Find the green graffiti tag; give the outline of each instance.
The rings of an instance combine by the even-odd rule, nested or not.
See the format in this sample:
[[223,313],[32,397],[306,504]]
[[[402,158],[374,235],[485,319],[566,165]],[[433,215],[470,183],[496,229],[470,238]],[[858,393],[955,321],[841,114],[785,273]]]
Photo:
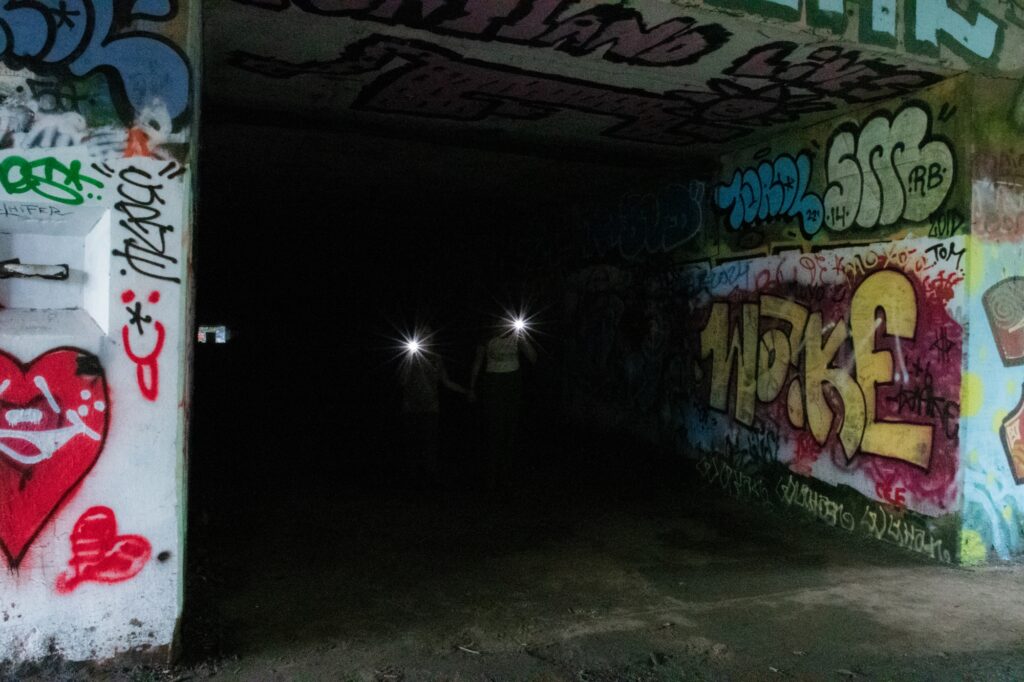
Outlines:
[[15,195],[32,192],[48,200],[70,205],[81,205],[86,197],[93,198],[93,192],[86,192],[86,184],[101,190],[104,186],[101,181],[83,174],[81,170],[82,163],[76,160],[67,165],[53,157],[46,157],[35,160],[30,160],[15,155],[4,158],[0,163],[0,185],[7,194]]

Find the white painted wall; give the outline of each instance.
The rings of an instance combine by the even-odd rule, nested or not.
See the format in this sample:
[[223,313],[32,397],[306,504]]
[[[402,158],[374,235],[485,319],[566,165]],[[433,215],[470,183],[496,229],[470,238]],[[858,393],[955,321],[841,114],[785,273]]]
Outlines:
[[[116,23],[111,1],[71,0],[57,9],[43,3],[20,9],[20,24],[0,10],[0,23],[9,39],[0,49],[0,261],[18,257],[24,263],[70,266],[66,281],[0,279],[0,667],[53,655],[73,660],[105,659],[126,651],[162,651],[171,644],[182,609],[185,512],[184,459],[188,389],[185,379],[193,326],[190,305],[191,136],[195,107],[195,75],[189,53],[196,50],[199,11],[186,0],[174,3],[125,3],[146,14],[127,26]],[[7,49],[34,56],[11,62]]]
[[[106,212],[81,211],[89,226],[69,221],[61,226],[62,237],[45,236],[51,225],[41,224],[39,232],[26,232],[18,222],[0,218],[0,260],[16,255],[26,262],[44,261],[48,255],[72,263],[72,277],[66,281],[5,281],[0,286],[0,299],[32,309],[0,311],[0,350],[27,364],[59,347],[73,346],[97,355],[106,377],[108,432],[95,463],[78,485],[68,487],[66,502],[58,506],[26,549],[15,570],[1,571],[0,650],[15,660],[41,657],[55,650],[70,659],[104,658],[129,649],[170,643],[180,610],[183,542],[179,521],[184,512],[178,497],[179,461],[183,446],[179,429],[185,388],[181,380],[186,334],[182,285],[146,273],[184,280],[188,243],[184,214],[187,172],[170,179],[159,174],[173,162],[147,158],[107,160],[112,177],[93,174],[102,183]],[[167,254],[178,261],[158,270],[144,262],[135,269],[120,255],[130,234],[128,219],[144,215],[154,217],[148,227],[154,236],[156,224],[167,226]],[[58,588],[62,577],[74,576],[72,535],[77,521],[94,507],[108,507],[116,517],[118,535],[138,536],[144,540],[101,540],[79,547],[79,560],[95,550],[85,563],[78,563],[81,581],[71,577],[72,590]],[[0,512],[9,526],[27,523],[24,511],[11,513],[13,507],[31,507],[57,487],[67,487],[58,470],[37,468],[18,497],[0,500]],[[14,427],[7,421],[12,410],[27,410],[24,399],[9,403],[0,392],[0,447],[25,448]],[[78,433],[51,457],[53,465],[77,447],[89,447],[90,435]],[[160,324],[166,340],[154,363],[133,361],[155,352]],[[0,466],[0,489],[9,496],[13,467]],[[112,246],[85,258],[85,244],[91,237]],[[98,391],[90,399],[59,407],[61,412],[83,405],[95,411]],[[141,302],[141,336],[128,309]],[[127,567],[105,568],[105,561],[132,556]],[[140,565],[137,550],[149,546],[149,558]],[[141,205],[158,206],[160,215],[154,214]],[[67,379],[55,372],[49,383]],[[37,393],[28,410],[41,404]],[[88,158],[86,148],[74,151]],[[0,361],[0,376],[7,371]]]

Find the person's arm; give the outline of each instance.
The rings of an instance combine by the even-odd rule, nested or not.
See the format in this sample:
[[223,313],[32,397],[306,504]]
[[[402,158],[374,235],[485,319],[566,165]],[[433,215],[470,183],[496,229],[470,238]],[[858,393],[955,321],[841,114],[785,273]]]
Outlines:
[[520,347],[524,355],[531,364],[536,363],[537,357],[536,350],[530,341],[527,335],[524,334],[519,337]]
[[454,392],[466,395],[470,392],[465,388],[450,379],[447,373],[443,362],[439,361],[439,377],[441,382],[445,387]]
[[476,386],[480,373],[483,368],[486,353],[484,345],[478,345],[476,351],[473,366],[472,366],[468,396],[471,401],[476,399]]

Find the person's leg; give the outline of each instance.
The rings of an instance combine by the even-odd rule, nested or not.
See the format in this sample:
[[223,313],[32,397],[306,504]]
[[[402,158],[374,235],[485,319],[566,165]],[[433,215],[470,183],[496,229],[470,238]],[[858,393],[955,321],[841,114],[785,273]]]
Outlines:
[[522,387],[520,371],[510,373],[507,390],[508,446],[506,462],[505,480],[508,485],[513,487],[521,482],[525,465],[525,457],[519,448],[521,444],[519,429],[522,405],[521,401]]
[[500,479],[500,430],[501,416],[500,393],[492,374],[485,372],[480,381],[480,394],[484,433],[484,451],[483,455],[484,463],[484,487],[487,492],[494,492]]
[[518,373],[501,373],[494,376],[494,451],[496,476],[495,483],[496,487],[507,488],[511,483],[511,474],[514,464],[515,451],[514,447],[516,422],[517,394]]
[[415,479],[415,464],[419,457],[420,439],[418,420],[418,414],[407,412],[402,414],[402,436],[403,446],[397,474],[401,479],[400,484],[404,487],[412,484]]
[[422,466],[424,470],[425,483],[432,486],[437,482],[438,474],[439,430],[439,416],[438,412],[424,414],[423,433]]

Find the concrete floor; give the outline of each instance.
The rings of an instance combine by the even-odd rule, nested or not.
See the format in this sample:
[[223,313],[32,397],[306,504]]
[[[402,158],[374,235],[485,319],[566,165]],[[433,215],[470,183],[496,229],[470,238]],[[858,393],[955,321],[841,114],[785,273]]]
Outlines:
[[218,680],[541,680],[554,681],[726,679],[1018,680],[1024,678],[1024,567],[1009,565],[966,570],[933,565],[883,545],[858,540],[801,518],[768,517],[705,492],[682,471],[638,466],[607,469],[603,480],[581,481],[569,471],[537,472],[518,493],[474,499],[453,491],[332,493],[329,481],[253,516],[243,506],[195,531],[201,554],[191,608],[192,660],[207,660],[189,670],[197,678],[216,670]]
[[[211,507],[195,497],[184,661],[176,668],[125,668],[107,671],[110,680],[523,680],[579,682],[614,680],[1018,680],[1024,678],[1024,566],[1008,565],[966,570],[933,565],[889,547],[860,540],[798,517],[767,516],[704,492],[681,471],[638,464],[609,469],[603,480],[578,480],[576,465],[557,471],[537,468],[523,490],[498,499],[460,494],[464,483],[450,479],[456,490],[410,492],[383,485],[347,485],[327,474],[290,479],[263,475],[222,490]],[[17,679],[76,679],[87,674],[66,668],[21,671]]]

